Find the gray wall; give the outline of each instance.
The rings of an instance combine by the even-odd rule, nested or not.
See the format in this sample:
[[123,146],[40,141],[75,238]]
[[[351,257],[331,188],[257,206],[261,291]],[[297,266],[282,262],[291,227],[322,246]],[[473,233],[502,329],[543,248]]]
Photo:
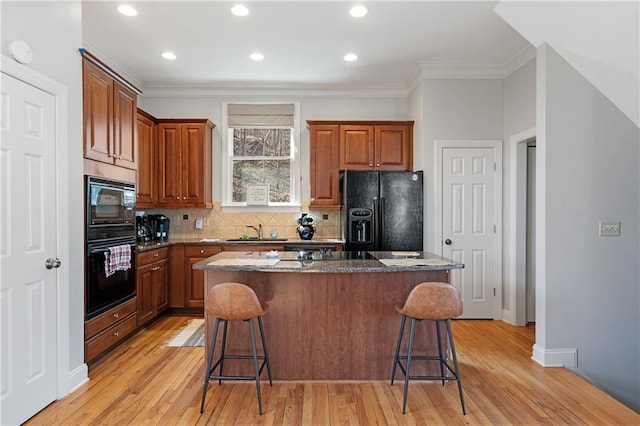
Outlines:
[[[640,246],[640,156],[638,127],[551,48],[544,44],[538,48],[538,100],[538,158],[537,252],[538,266],[536,270],[538,288],[536,342],[546,352],[577,347],[578,372],[635,410],[640,411]],[[622,221],[621,237],[598,237],[598,223],[602,221]]]
[[10,57],[7,46],[8,42],[18,39],[26,41],[32,48],[33,60],[29,67],[67,87],[68,91],[68,133],[67,148],[69,153],[68,164],[69,181],[60,184],[68,186],[69,198],[69,217],[63,219],[68,221],[69,237],[69,259],[62,259],[63,265],[69,269],[69,319],[70,323],[69,368],[70,375],[83,370],[84,360],[84,240],[82,138],[82,77],[81,58],[77,50],[81,45],[81,6],[79,1],[61,2],[20,2],[2,1],[0,5],[1,9],[1,28],[2,54]]

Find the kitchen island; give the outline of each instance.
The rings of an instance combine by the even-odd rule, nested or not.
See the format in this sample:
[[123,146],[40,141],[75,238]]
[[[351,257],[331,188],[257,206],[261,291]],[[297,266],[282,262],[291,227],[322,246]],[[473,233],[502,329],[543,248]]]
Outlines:
[[[463,268],[463,265],[426,252],[280,252],[271,257],[269,252],[248,251],[242,252],[223,252],[195,264],[193,268],[205,271],[205,306],[208,290],[214,285],[225,282],[241,282],[252,288],[262,302],[270,306],[263,318],[273,376],[277,380],[389,380],[401,318],[394,308],[403,302],[416,284],[427,281],[449,281],[449,270]],[[234,322],[229,325],[228,353],[249,352],[249,332],[246,323]],[[415,345],[416,351],[434,350],[435,346],[435,327],[425,322],[418,330]],[[241,365],[225,365],[225,372],[248,374],[252,364]],[[208,352],[214,320],[207,317],[206,347]],[[427,362],[415,363],[417,373],[433,372]]]

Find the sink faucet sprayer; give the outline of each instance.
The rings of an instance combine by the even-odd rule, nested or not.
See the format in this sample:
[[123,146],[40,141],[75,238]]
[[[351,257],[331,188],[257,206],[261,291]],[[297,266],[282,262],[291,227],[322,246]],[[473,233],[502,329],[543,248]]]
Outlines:
[[254,229],[257,233],[258,235],[258,239],[261,240],[263,239],[263,228],[261,224],[258,225],[258,228],[255,227],[249,224],[247,224],[246,227]]

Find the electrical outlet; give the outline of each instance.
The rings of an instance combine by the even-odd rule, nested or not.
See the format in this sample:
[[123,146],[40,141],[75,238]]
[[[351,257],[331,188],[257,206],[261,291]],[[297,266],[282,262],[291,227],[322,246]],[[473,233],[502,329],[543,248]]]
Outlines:
[[195,221],[195,229],[202,230],[203,228],[203,218],[201,217],[197,217]]
[[329,215],[327,214],[323,214],[322,217],[323,220],[327,220],[329,219]]
[[183,214],[182,218],[184,219],[182,220],[187,220],[189,219],[189,215],[187,214]]
[[599,236],[620,236],[621,222],[604,222],[600,221],[599,224]]

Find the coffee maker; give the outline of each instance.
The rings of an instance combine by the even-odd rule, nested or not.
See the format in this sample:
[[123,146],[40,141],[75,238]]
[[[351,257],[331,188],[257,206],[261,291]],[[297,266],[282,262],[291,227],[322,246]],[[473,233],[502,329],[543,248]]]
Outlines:
[[144,215],[139,215],[141,216],[136,216],[136,236],[138,242],[147,242],[152,240],[153,236],[148,216]]
[[151,239],[155,240],[167,240],[169,235],[170,221],[168,217],[162,214],[158,214],[149,216],[153,238]]

